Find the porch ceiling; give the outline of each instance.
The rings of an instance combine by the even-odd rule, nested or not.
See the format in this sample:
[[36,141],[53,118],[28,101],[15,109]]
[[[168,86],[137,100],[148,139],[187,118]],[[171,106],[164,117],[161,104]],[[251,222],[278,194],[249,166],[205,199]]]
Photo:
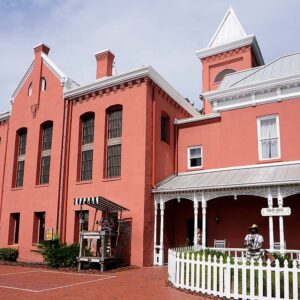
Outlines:
[[181,173],[171,178],[165,180],[158,184],[156,188],[152,191],[155,193],[162,192],[196,190],[205,190],[257,186],[268,186],[292,184],[300,184],[300,161],[294,161],[296,162],[282,163],[277,163],[249,166],[243,166],[235,168],[216,169]]

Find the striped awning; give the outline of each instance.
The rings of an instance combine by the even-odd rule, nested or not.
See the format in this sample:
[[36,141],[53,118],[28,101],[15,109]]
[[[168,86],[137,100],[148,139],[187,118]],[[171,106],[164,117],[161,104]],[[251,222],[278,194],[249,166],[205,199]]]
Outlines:
[[103,197],[99,196],[96,197],[74,198],[74,205],[87,205],[99,210],[103,211],[107,211],[107,210],[111,212],[124,211],[129,211],[128,209],[117,204]]

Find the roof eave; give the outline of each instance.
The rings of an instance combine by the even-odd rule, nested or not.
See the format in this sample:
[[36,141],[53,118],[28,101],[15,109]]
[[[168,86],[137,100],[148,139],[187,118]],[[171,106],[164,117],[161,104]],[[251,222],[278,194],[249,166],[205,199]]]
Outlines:
[[147,76],[149,77],[159,86],[172,98],[184,109],[193,116],[199,116],[200,114],[195,108],[186,101],[184,97],[179,94],[164,78],[150,66],[147,65],[142,67],[126,73],[105,78],[78,88],[67,91],[64,94],[65,98],[71,99],[75,97],[79,97],[89,93],[97,91],[97,90],[110,87],[114,85],[123,83],[129,80],[132,80]]

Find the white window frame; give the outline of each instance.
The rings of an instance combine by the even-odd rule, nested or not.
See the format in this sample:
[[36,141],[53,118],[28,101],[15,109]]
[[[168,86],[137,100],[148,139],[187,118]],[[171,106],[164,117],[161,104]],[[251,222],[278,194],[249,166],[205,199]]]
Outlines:
[[[281,158],[281,145],[280,132],[279,119],[279,115],[277,114],[272,114],[274,115],[269,115],[265,116],[257,117],[257,126],[258,146],[259,160],[262,161],[276,160]],[[261,121],[264,120],[273,119],[275,118],[276,120],[276,125],[278,140],[278,155],[277,157],[269,158],[262,158],[261,136]]]
[[[187,164],[187,168],[190,169],[196,169],[203,168],[203,149],[202,145],[199,145],[195,146],[191,146],[187,148],[187,159],[188,157]],[[194,149],[198,149],[199,147],[201,150],[201,164],[200,166],[196,166],[192,167],[190,163],[190,158],[191,160],[190,154],[190,150]]]

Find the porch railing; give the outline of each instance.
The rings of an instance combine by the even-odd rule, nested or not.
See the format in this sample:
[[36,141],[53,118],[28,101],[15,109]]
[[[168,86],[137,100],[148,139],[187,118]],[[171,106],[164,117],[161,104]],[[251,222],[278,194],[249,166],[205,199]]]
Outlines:
[[252,261],[248,262],[245,258],[233,257],[229,257],[224,261],[222,257],[218,259],[216,256],[212,257],[210,255],[206,258],[190,251],[184,251],[173,249],[169,249],[168,254],[168,272],[169,280],[175,287],[205,294],[223,297],[228,299],[232,298],[237,299],[289,299],[298,300],[300,293],[300,269],[295,259],[290,267],[286,259],[282,267],[277,259],[274,266],[271,266],[271,262],[263,263],[261,259],[257,262]]

